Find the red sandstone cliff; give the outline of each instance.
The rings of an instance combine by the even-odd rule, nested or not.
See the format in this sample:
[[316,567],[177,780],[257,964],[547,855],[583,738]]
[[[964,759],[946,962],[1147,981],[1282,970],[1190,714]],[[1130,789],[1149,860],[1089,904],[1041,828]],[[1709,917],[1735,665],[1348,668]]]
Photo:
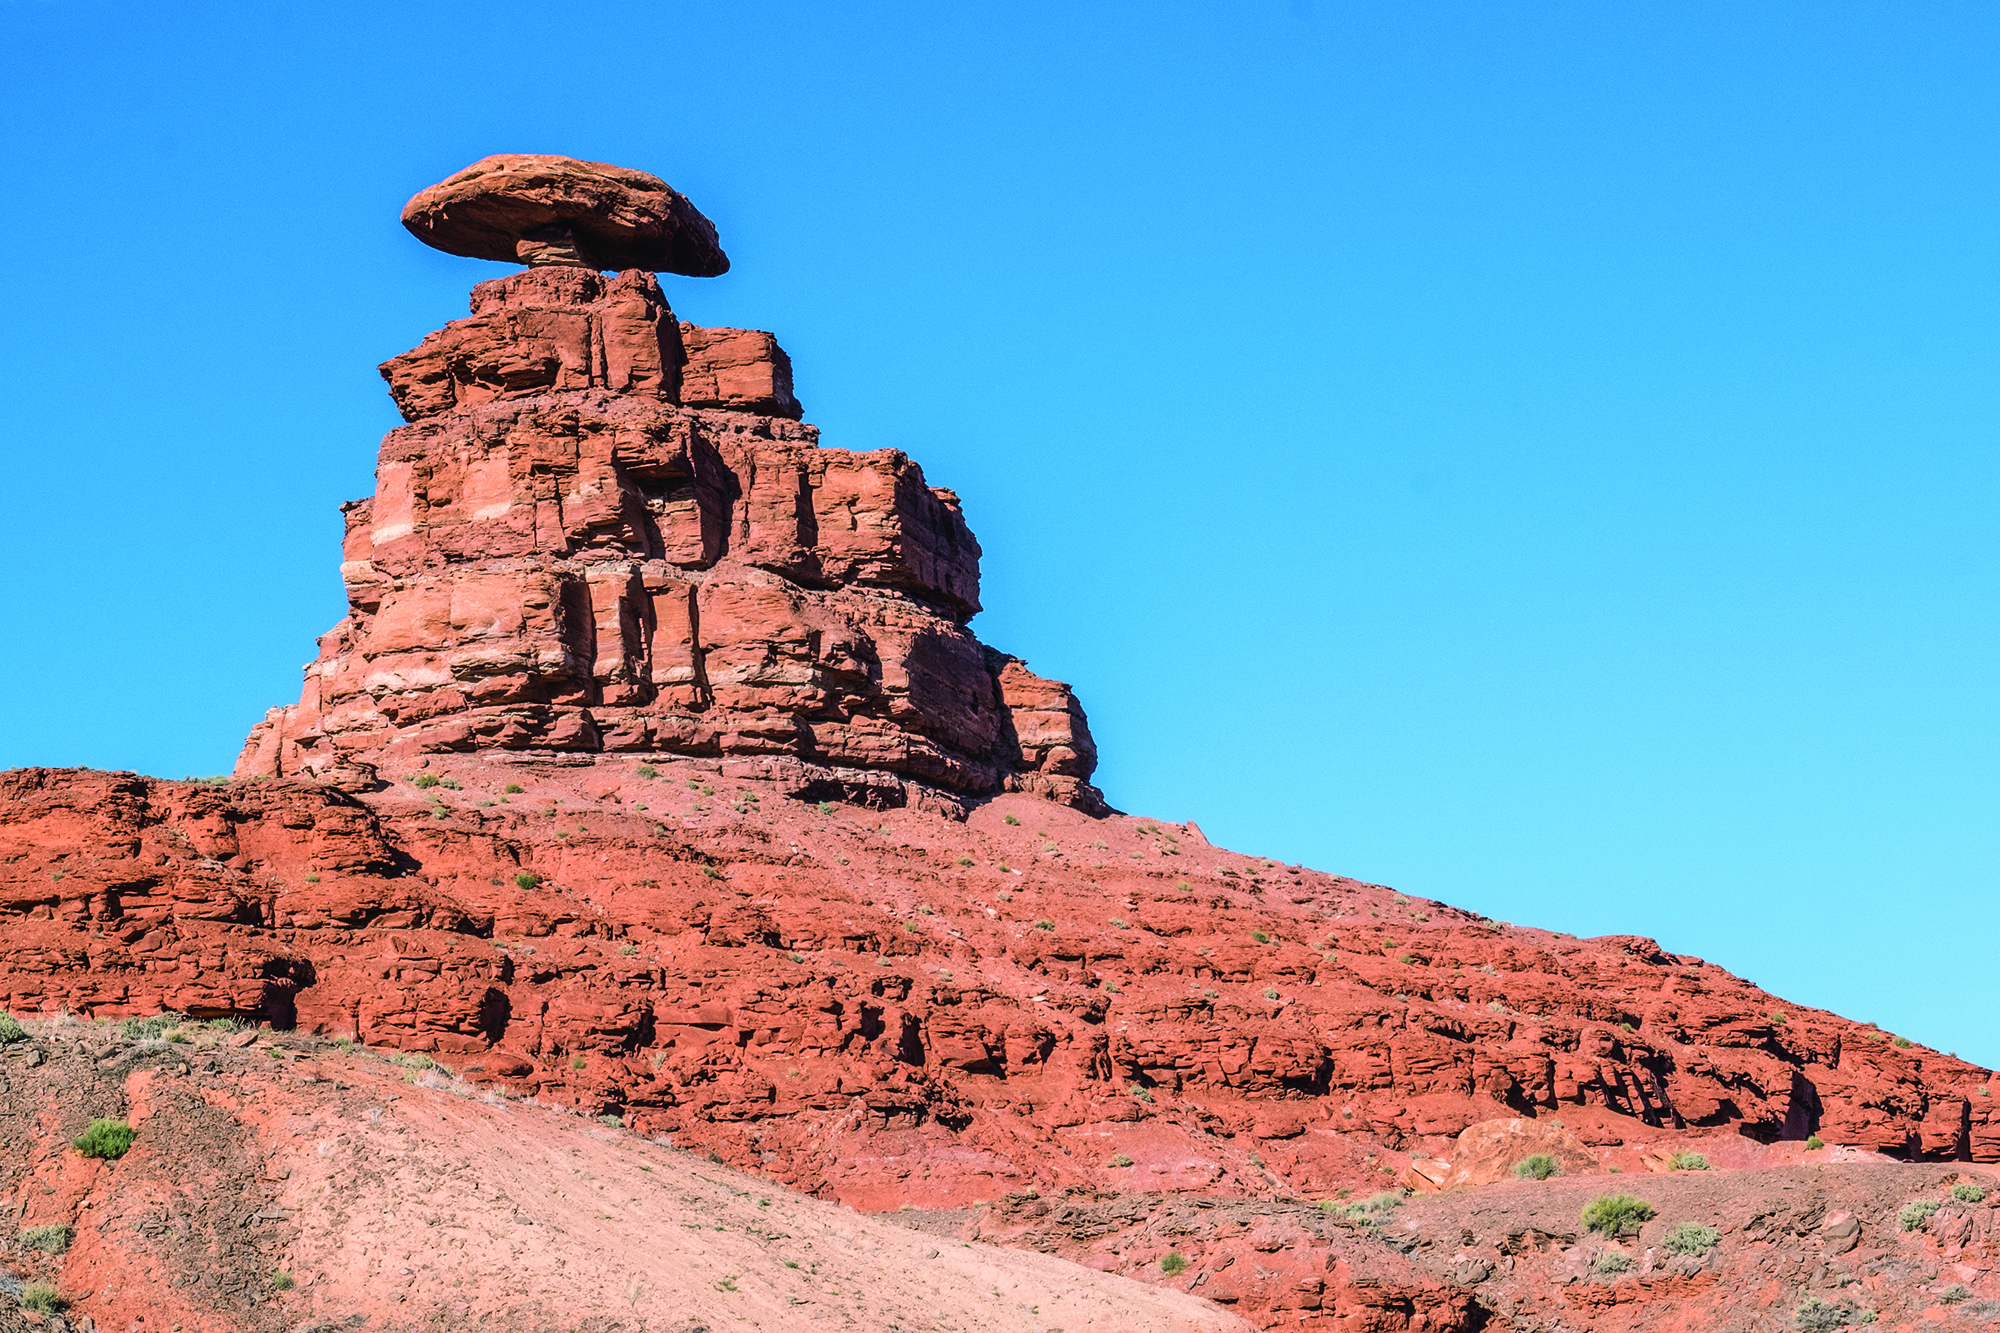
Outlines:
[[[382,368],[407,421],[382,441],[375,495],[345,507],[348,616],[323,638],[299,704],[271,711],[224,785],[50,769],[0,773],[0,1007],[108,1018],[170,1011],[432,1055],[475,1087],[604,1117],[818,1195],[874,1209],[982,1210],[947,1223],[1114,1268],[1176,1244],[1195,1257],[1189,1285],[1276,1328],[1465,1329],[1535,1308],[1597,1242],[1556,1232],[1541,1195],[1481,1212],[1450,1194],[1423,1216],[1466,1219],[1462,1240],[1400,1233],[1299,1202],[1401,1186],[1422,1193],[1492,1187],[1529,1150],[1551,1154],[1567,1176],[1664,1174],[1691,1144],[1726,1169],[1926,1171],[1887,1159],[2000,1162],[2000,1099],[1988,1070],[1769,995],[1715,967],[1630,936],[1582,940],[1499,924],[1383,888],[1211,848],[1195,828],[1110,814],[1089,781],[1096,754],[1075,696],[973,638],[979,551],[954,498],[901,453],[823,449],[792,396],[788,361],[768,334],[681,324],[648,271],[601,275],[577,256],[631,240],[585,217],[566,230],[538,214],[512,245],[565,259],[475,287],[471,313]],[[1573,1317],[1639,1328],[1660,1308],[1727,1305],[1716,1266],[1647,1260],[1630,1285],[1566,1297]],[[655,218],[690,269],[727,263],[676,194]],[[1785,1267],[1751,1247],[1770,1303],[1799,1282],[1838,1290],[1848,1269]],[[1992,1282],[1991,1218],[1947,1242],[1967,1281]],[[1796,1236],[1822,1224],[1826,1199],[1795,1218]]]
[[488,749],[791,757],[814,790],[900,805],[904,777],[961,797],[1024,789],[1094,810],[1102,801],[1088,781],[1096,756],[1082,709],[1068,689],[979,644],[965,624],[978,609],[978,547],[951,492],[933,487],[905,454],[822,449],[791,395],[789,364],[769,334],[678,324],[650,273],[533,268],[475,287],[471,318],[455,322],[382,369],[409,423],[382,441],[375,496],[348,505],[342,568],[351,610],[323,640],[299,704],[274,711],[250,736],[237,776],[306,775],[355,787],[418,755]]

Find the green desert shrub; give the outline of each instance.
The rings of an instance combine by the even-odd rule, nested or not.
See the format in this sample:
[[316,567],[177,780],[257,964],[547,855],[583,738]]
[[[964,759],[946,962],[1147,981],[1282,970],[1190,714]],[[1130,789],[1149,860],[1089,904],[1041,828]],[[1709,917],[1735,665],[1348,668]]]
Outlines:
[[1938,1304],[1949,1306],[1959,1304],[1969,1300],[1971,1293],[1967,1288],[1960,1284],[1951,1284],[1938,1294]]
[[1710,1164],[1703,1154],[1687,1151],[1673,1153],[1669,1163],[1673,1171],[1704,1171],[1710,1169]]
[[1807,1150],[1818,1150],[1825,1147],[1825,1142],[1816,1133],[1808,1137],[1804,1145]]
[[1559,1161],[1551,1154],[1533,1154],[1516,1163],[1512,1170],[1516,1178],[1524,1180],[1545,1180],[1557,1174],[1559,1169]]
[[1115,1168],[1125,1168],[1133,1165],[1133,1159],[1125,1154],[1119,1153],[1110,1158],[1109,1165]]
[[1614,1237],[1637,1229],[1653,1216],[1654,1210],[1648,1202],[1628,1194],[1608,1194],[1599,1196],[1586,1205],[1581,1212],[1581,1222],[1588,1230]]
[[9,1014],[0,1013],[0,1045],[10,1044],[26,1039],[27,1033],[18,1020]]
[[1908,1232],[1924,1229],[1932,1216],[1939,1210],[1940,1202],[1930,1199],[1919,1199],[1906,1204],[1900,1211],[1898,1215],[1901,1230]]
[[1988,1192],[1980,1186],[1967,1182],[1961,1182],[1953,1185],[1950,1192],[1953,1199],[1960,1202],[1977,1204],[1984,1201]]
[[1333,1201],[1322,1201],[1319,1206],[1330,1215],[1371,1227],[1377,1226],[1391,1215],[1404,1201],[1400,1193],[1392,1191],[1378,1194],[1362,1200],[1344,1204]]
[[1190,1267],[1190,1261],[1178,1251],[1171,1251],[1158,1261],[1162,1272],[1169,1276],[1177,1275]]
[[1632,1267],[1632,1258],[1622,1251],[1610,1250],[1599,1256],[1594,1265],[1594,1270],[1597,1274],[1607,1276],[1623,1273]]
[[1703,1255],[1720,1243],[1720,1234],[1718,1230],[1701,1224],[1690,1222],[1682,1222],[1675,1225],[1666,1235],[1663,1244],[1672,1253],[1684,1255]]
[[538,886],[541,881],[537,875],[527,872],[522,872],[515,875],[514,881],[518,888],[525,891],[532,890]]
[[28,1227],[19,1232],[18,1240],[21,1246],[42,1251],[51,1254],[63,1254],[69,1246],[72,1230],[66,1225],[48,1224]]
[[153,1016],[129,1018],[122,1021],[119,1028],[127,1039],[136,1040],[161,1039],[166,1032],[178,1028],[187,1021],[186,1015],[170,1012],[164,1012]]
[[1852,1301],[1844,1300],[1837,1303],[1830,1303],[1818,1297],[1808,1296],[1793,1310],[1794,1326],[1803,1333],[1825,1333],[1855,1324],[1874,1322],[1874,1313],[1861,1311]]
[[502,790],[504,794],[512,795],[515,794],[523,794],[524,789],[520,783],[511,782],[504,785]]
[[57,1314],[68,1304],[60,1295],[55,1287],[47,1283],[31,1282],[24,1285],[17,1300],[20,1307],[45,1314]]
[[272,1271],[268,1278],[268,1286],[275,1291],[285,1291],[293,1289],[296,1285],[294,1277],[287,1269],[277,1268]]
[[84,1133],[73,1139],[72,1144],[83,1156],[102,1159],[116,1159],[128,1151],[136,1136],[131,1126],[123,1120],[100,1118],[92,1120]]
[[426,773],[421,773],[409,777],[411,785],[420,789],[428,789],[440,785],[440,779],[437,775]]

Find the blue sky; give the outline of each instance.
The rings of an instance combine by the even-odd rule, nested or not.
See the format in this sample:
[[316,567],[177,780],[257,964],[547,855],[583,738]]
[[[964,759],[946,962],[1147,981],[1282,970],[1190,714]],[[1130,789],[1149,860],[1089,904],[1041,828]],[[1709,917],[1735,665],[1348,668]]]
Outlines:
[[2000,247],[2000,10],[1991,5],[1256,3],[1233,5],[152,5],[0,0],[0,140],[14,176],[0,352],[13,386],[0,432],[0,762],[216,773],[266,706],[293,699],[314,638],[340,616],[336,504],[369,491],[375,442],[396,420],[373,366],[463,310],[469,284],[500,269],[427,251],[395,222],[410,192],[491,151],[554,151],[657,171],[714,217],[736,267],[725,279],[668,281],[683,317],[777,331],[828,445],[905,448],[963,497],[986,552],[982,637],[1079,688],[1103,749],[1102,785],[1122,809],[1198,821],[1215,841],[1577,934],[1640,933],[1722,964],[1797,1002],[1824,1005],[1991,1065],[2000,1061],[1987,968],[2000,923],[1995,608]]

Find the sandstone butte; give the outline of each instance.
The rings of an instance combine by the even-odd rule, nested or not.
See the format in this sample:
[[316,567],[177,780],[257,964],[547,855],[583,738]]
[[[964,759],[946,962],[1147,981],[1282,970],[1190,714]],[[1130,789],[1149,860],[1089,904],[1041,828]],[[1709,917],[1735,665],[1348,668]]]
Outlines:
[[[300,697],[253,729],[232,779],[177,783],[126,773],[33,769],[0,773],[0,1004],[30,1021],[7,1057],[15,1125],[63,1125],[181,1077],[212,1107],[273,1099],[310,1118],[388,1058],[424,1057],[433,1094],[531,1118],[552,1143],[604,1123],[808,1195],[950,1237],[1031,1248],[1222,1304],[1261,1328],[1342,1329],[1792,1328],[1801,1301],[1901,1328],[2000,1312],[1994,1236],[2000,1107],[1992,1072],[1837,1015],[1786,1003],[1718,967],[1632,936],[1582,939],[1505,924],[1355,880],[1211,847],[1196,826],[1114,813],[1090,782],[1096,753],[1076,695],[974,638],[980,552],[956,501],[901,452],[829,448],[801,418],[786,357],[770,333],[681,323],[651,269],[727,266],[693,205],[567,159],[497,158],[533,205],[486,200],[477,244],[501,253],[515,228],[528,268],[474,286],[470,312],[381,367],[406,422],[381,442],[375,495],[345,505],[347,616],[323,637]],[[158,1041],[92,1052],[88,1023],[162,1013],[255,1025],[276,1059],[247,1068]],[[213,1329],[260,1328],[329,1308],[308,1280],[297,1298],[216,1297]],[[18,1132],[0,1194],[23,1220],[44,1212],[51,1149]],[[1580,1228],[1582,1201],[1613,1188],[1645,1194],[1658,1210],[1634,1238]],[[131,1270],[155,1223],[185,1240],[171,1204],[110,1249],[77,1247],[76,1275]],[[283,1230],[239,1239],[260,1262],[336,1263]],[[50,1070],[118,1066],[121,1079],[85,1099],[34,1082]],[[1689,1220],[1717,1227],[1716,1247],[1676,1254],[1665,1228]],[[271,1163],[306,1152],[259,1122]],[[644,265],[606,276],[588,262],[615,250]],[[1559,1174],[1516,1181],[1515,1164],[1541,1153]],[[1902,1206],[1926,1197],[1942,1207],[1904,1228]]]

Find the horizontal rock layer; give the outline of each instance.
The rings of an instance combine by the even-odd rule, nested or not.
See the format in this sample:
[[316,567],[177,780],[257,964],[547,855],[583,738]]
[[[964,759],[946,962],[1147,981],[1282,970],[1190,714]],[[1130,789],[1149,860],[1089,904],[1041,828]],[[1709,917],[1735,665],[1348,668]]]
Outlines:
[[[594,755],[563,762],[489,752],[422,756],[418,779],[359,796],[293,780],[194,785],[113,774],[24,770],[0,776],[0,1008],[111,1017],[167,1011],[248,1019],[430,1055],[474,1083],[624,1122],[805,1190],[871,1208],[954,1207],[1030,1191],[1305,1198],[1507,1178],[1519,1154],[1551,1152],[1567,1174],[1618,1169],[1639,1182],[1689,1146],[1722,1167],[1897,1157],[2000,1162],[2000,1099],[1989,1071],[1836,1016],[1787,1004],[1716,967],[1628,936],[1581,940],[1495,923],[1376,887],[1210,848],[1195,827],[1084,813],[1017,793],[982,804],[964,821],[917,803],[885,811],[821,800],[828,772],[789,757],[642,762]],[[1368,1291],[1443,1317],[1456,1308],[1436,1289],[1359,1287],[1328,1277],[1323,1289],[1275,1279],[1242,1286],[1239,1308],[1341,1323]]]

